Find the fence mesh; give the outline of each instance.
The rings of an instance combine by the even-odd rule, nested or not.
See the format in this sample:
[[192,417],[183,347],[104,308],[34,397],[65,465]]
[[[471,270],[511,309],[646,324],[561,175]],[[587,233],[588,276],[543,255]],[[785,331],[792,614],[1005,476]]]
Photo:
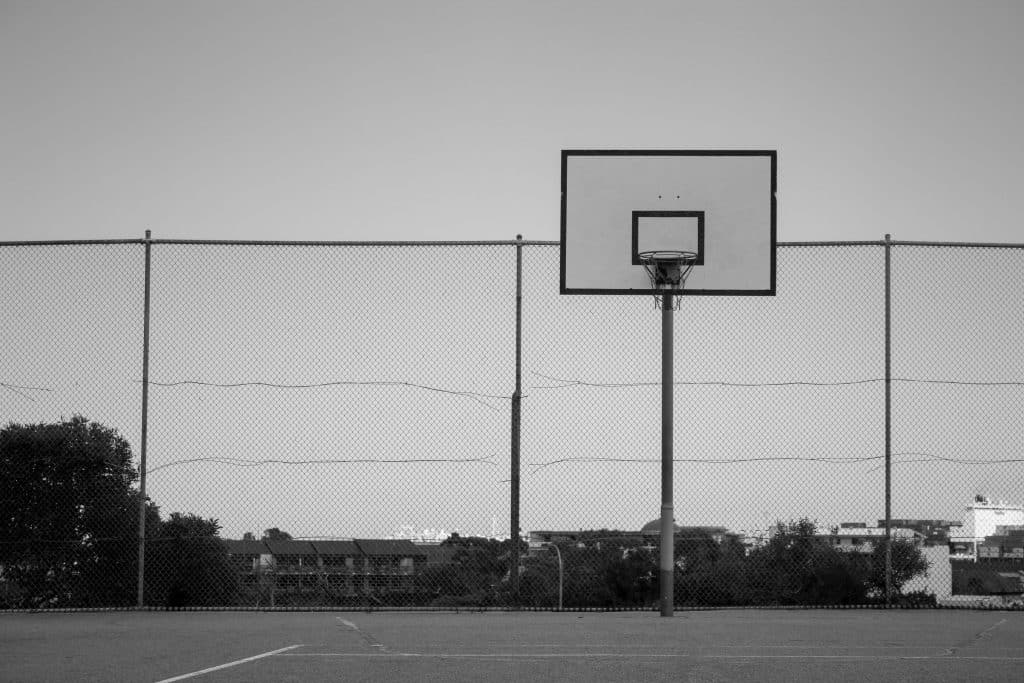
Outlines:
[[1024,299],[1024,249],[908,245],[893,249],[893,505],[893,518],[934,517],[933,528],[949,520],[963,525],[949,528],[950,548],[926,548],[932,563],[928,575],[910,581],[915,589],[948,591],[964,600],[983,600],[989,603],[1021,602],[1024,592],[1024,530],[1024,452],[1024,328],[1020,302]]
[[142,248],[134,243],[96,246],[21,246],[0,248],[0,455],[0,607],[130,605],[137,574],[137,449],[140,427],[144,263]]
[[[558,244],[194,244],[152,242],[145,506],[141,504],[145,244],[1,245],[0,414],[0,608],[137,606],[157,606],[491,606],[649,608],[657,603],[660,496],[660,316],[651,297],[560,296]],[[675,598],[678,605],[862,604],[886,601],[885,509],[885,244],[779,245],[776,297],[686,297],[675,317]],[[889,585],[903,603],[944,604],[1019,596],[1021,512],[1024,344],[1019,307],[1024,288],[1024,248],[892,245],[892,507]],[[517,249],[522,255],[522,421],[519,534],[511,529],[511,398],[515,388]],[[143,566],[139,565],[140,507],[145,507]],[[967,264],[955,282],[949,263]]]

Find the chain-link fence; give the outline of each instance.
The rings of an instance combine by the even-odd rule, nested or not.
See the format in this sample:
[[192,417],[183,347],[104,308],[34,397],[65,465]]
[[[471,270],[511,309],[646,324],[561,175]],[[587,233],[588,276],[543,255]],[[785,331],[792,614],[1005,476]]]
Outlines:
[[[135,240],[113,243],[0,245],[0,482],[0,608],[207,606],[649,608],[657,604],[660,500],[660,322],[652,297],[559,296],[558,244],[534,242],[471,243],[243,244]],[[1023,529],[1024,335],[1018,306],[1024,292],[1024,247],[876,243],[779,245],[776,297],[689,297],[675,316],[675,600],[680,606],[1006,603],[1024,593]],[[891,255],[891,345],[887,345],[887,255]],[[521,424],[513,418],[517,368],[521,368]],[[517,300],[521,301],[521,346],[517,344]],[[891,495],[887,496],[887,452],[891,453]],[[887,440],[887,396],[891,396],[891,433]]]

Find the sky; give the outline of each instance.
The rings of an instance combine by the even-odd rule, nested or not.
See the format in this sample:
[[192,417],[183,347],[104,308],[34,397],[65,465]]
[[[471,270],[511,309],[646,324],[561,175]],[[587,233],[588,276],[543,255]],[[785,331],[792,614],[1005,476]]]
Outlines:
[[[558,240],[561,149],[777,149],[779,241],[882,239],[1020,243],[1024,102],[1024,5],[1018,2],[122,2],[0,2],[0,241],[142,238],[230,240]],[[154,246],[148,490],[165,512],[184,510],[219,518],[229,537],[275,525],[302,536],[381,536],[402,525],[484,533],[508,529],[509,414],[513,357],[514,250],[507,247],[284,249]],[[675,346],[678,389],[677,521],[755,531],[804,514],[828,523],[878,520],[882,511],[882,262],[878,248],[780,248],[778,296],[691,300]],[[536,244],[525,254],[523,528],[636,528],[658,516],[658,329],[648,297],[559,297],[557,248]],[[1020,502],[1019,466],[1004,461],[1021,455],[1021,251],[988,249],[963,258],[963,284],[950,288],[950,250],[896,252],[896,374],[912,380],[896,388],[896,516],[955,519],[978,491]],[[0,422],[50,420],[78,413],[118,427],[139,454],[142,258],[137,244],[104,248],[0,248]]]
[[1024,4],[1012,1],[602,2],[403,2],[34,2],[4,0],[0,2],[0,150],[0,240],[138,238],[148,229],[159,239],[417,240],[558,240],[560,149],[776,149],[779,154],[779,239],[783,241],[880,239],[1020,242],[1020,191],[1024,176],[1024,41],[1019,40]]

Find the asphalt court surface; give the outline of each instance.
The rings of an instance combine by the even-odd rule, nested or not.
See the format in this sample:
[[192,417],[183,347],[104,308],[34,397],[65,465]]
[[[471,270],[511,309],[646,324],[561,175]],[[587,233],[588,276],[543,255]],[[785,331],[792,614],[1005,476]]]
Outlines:
[[270,682],[275,681],[502,681],[525,680],[650,681],[933,681],[959,680],[1020,681],[1024,664],[1024,612],[944,610],[733,610],[681,612],[664,619],[655,612],[565,613],[501,612],[133,612],[0,614],[0,681]]

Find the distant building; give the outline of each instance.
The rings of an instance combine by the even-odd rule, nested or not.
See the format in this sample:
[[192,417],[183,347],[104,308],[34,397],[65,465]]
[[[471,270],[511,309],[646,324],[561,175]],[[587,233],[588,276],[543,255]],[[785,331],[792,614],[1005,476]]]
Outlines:
[[412,590],[415,574],[426,565],[427,555],[409,540],[381,539],[354,539],[350,540],[223,540],[232,564],[239,572],[242,586],[251,589],[258,604],[264,601],[268,604],[302,604],[307,601],[319,604],[348,596],[369,595],[379,596]]
[[949,543],[952,578],[952,591],[953,595],[1000,596],[1004,599],[1019,600],[1024,594],[1024,507],[1003,502],[993,502],[983,495],[977,495],[972,503],[966,506],[963,527],[957,534],[951,535]]
[[1014,525],[1010,526],[998,526],[995,534],[986,537],[977,544],[978,562],[995,559],[1003,559],[1016,560],[1024,562],[1024,526]]
[[528,532],[527,539],[530,552],[543,548],[545,544],[551,543],[572,544],[582,548],[593,545],[599,546],[606,542],[620,540],[642,540],[640,532],[602,529],[598,530],[581,530],[534,530]]
[[[886,537],[886,532],[883,519],[883,526],[875,527],[868,527],[866,523],[843,523],[826,534],[818,534],[818,537],[827,540],[836,550],[848,552],[871,553],[878,542]],[[890,537],[895,540],[910,541],[919,546],[924,545],[925,537],[922,533],[910,528],[896,527],[890,524]]]
[[[739,540],[742,535],[727,531],[727,527],[715,526],[682,526],[674,524],[674,535],[678,538],[705,538],[709,537],[717,543],[721,544],[729,540]],[[641,536],[648,539],[655,539],[660,537],[660,519],[646,523],[640,532]]]
[[1024,526],[1024,507],[1003,502],[992,502],[986,496],[978,494],[972,503],[966,506],[963,525],[955,534],[951,533],[949,540],[950,556],[951,560],[964,560],[977,561],[979,557],[979,547],[987,537],[996,535],[999,528]]
[[[535,551],[550,543],[570,543],[580,547],[600,546],[607,543],[622,542],[640,543],[651,546],[656,546],[660,537],[660,518],[646,524],[638,531],[600,529],[596,530],[540,530],[530,531],[528,535],[528,543],[531,551]],[[728,541],[741,541],[741,535],[730,531],[725,527],[717,526],[682,526],[673,524],[674,534],[676,541],[683,540],[709,538],[720,545]]]
[[402,540],[408,540],[418,544],[439,544],[448,539],[454,533],[459,535],[460,531],[457,527],[451,532],[444,529],[426,528],[419,528],[409,525],[402,525],[385,538],[387,539]]
[[[955,527],[958,531],[963,525],[961,521],[917,519],[890,519],[890,526],[896,528],[911,529],[923,536],[925,546],[948,546],[950,535]],[[878,527],[884,527],[886,520],[878,520]]]

